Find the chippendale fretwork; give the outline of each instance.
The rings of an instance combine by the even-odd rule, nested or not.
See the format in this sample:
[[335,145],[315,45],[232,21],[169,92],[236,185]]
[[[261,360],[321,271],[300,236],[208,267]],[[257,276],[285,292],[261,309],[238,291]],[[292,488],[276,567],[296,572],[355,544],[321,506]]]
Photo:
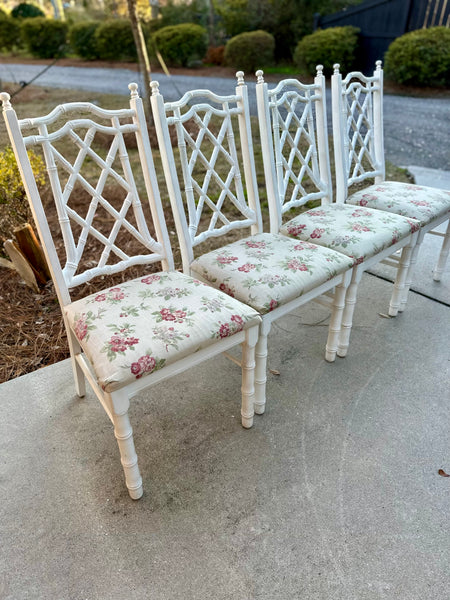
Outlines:
[[[135,112],[131,109],[116,111],[103,110],[89,103],[71,103],[59,107],[44,117],[18,121],[21,129],[37,128],[38,135],[24,137],[25,146],[42,145],[66,251],[66,261],[63,267],[63,274],[69,289],[96,276],[118,272],[129,266],[160,261],[163,257],[161,245],[153,239],[147,227],[123,135],[129,133],[136,133],[138,129],[136,123],[120,123],[124,119],[129,120],[134,118]],[[61,116],[74,110],[92,113],[96,116],[109,121],[111,125],[103,125],[88,118],[71,119],[53,132],[48,132],[48,125],[54,124]],[[84,218],[70,204],[73,191],[80,186],[91,198]],[[89,255],[89,265],[95,265],[77,274],[90,235],[95,239],[102,249],[99,257]],[[131,256],[119,245],[118,236],[124,230],[141,244],[143,253]],[[110,182],[123,193],[124,199],[119,209],[115,208],[105,196],[105,185]],[[102,158],[92,146],[98,132],[104,138],[111,139],[106,158]],[[102,233],[96,224],[102,221],[101,214],[104,210],[114,223],[109,234]],[[76,149],[76,157],[72,164],[67,157],[70,153],[68,141],[73,143]],[[64,139],[64,153],[54,145]],[[98,168],[100,174],[92,175],[92,164]],[[136,225],[132,224],[129,219],[131,209]],[[86,175],[88,164],[90,173]]]
[[[176,127],[189,220],[189,233],[192,245],[197,245],[211,236],[218,236],[226,233],[232,229],[248,227],[255,223],[255,212],[248,206],[244,193],[233,127],[233,117],[242,113],[239,107],[230,107],[229,104],[238,101],[238,96],[230,96],[220,99],[212,93],[202,90],[186,93],[179,102],[165,104],[168,125]],[[212,99],[218,106],[213,106],[200,102],[191,106],[188,104],[197,97]]]
[[342,104],[343,118],[346,125],[346,134],[344,143],[347,175],[350,185],[366,178],[369,173],[372,177],[379,170],[379,166],[376,161],[374,146],[373,98],[373,83],[368,77],[364,82],[359,79],[352,82],[353,74],[349,73],[343,81],[342,94]]
[[[311,88],[290,80],[286,80],[272,91],[268,91],[269,103],[269,108],[272,114],[273,135],[278,186],[278,191],[282,204],[283,213],[296,206],[300,206],[313,199],[323,198],[327,193],[327,186],[321,179],[318,162],[316,138],[314,128],[313,104],[318,97]],[[284,89],[294,85],[296,89]]]

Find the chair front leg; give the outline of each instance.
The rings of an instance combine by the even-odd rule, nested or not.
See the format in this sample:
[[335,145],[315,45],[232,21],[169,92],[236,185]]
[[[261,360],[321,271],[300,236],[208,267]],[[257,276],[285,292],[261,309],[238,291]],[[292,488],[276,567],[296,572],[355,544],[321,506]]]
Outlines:
[[441,251],[439,257],[438,262],[433,272],[433,280],[437,282],[441,281],[441,276],[446,264],[450,249],[450,220],[449,220]]
[[260,326],[258,341],[256,345],[256,357],[255,380],[255,396],[254,409],[256,414],[263,414],[265,410],[266,399],[267,363],[267,339],[271,326],[270,322],[263,320]]
[[362,265],[358,265],[353,268],[351,280],[346,292],[345,301],[345,305],[342,318],[341,330],[340,332],[337,353],[338,357],[345,357],[348,351],[351,329],[352,329],[353,315],[356,302],[358,286],[361,280],[363,270]]
[[246,337],[245,341],[242,345],[242,403],[241,408],[242,426],[245,428],[251,428],[253,424],[255,397],[255,348],[258,338],[259,325],[251,328],[246,331]]
[[129,400],[126,394],[121,390],[110,394],[110,403],[112,407],[112,418],[114,426],[114,431],[118,444],[127,487],[131,498],[137,500],[143,495],[142,479],[139,471],[137,457],[135,450],[133,438],[133,431],[128,416]]
[[410,263],[408,269],[404,288],[402,292],[398,312],[403,312],[406,306],[407,301],[409,292],[412,282],[417,258],[421,244],[421,241],[419,241],[414,247],[411,253],[410,259]]
[[404,299],[406,281],[408,277],[408,273],[410,265],[412,253],[413,253],[416,237],[413,242],[403,248],[397,270],[397,274],[394,283],[394,285],[388,312],[389,316],[394,317],[398,314],[403,297]]
[[332,308],[330,323],[328,333],[328,337],[326,345],[325,359],[329,362],[334,362],[335,360],[339,344],[340,334],[342,326],[343,313],[345,306],[345,301],[348,284],[348,276],[347,274],[343,276],[340,284],[336,286]]

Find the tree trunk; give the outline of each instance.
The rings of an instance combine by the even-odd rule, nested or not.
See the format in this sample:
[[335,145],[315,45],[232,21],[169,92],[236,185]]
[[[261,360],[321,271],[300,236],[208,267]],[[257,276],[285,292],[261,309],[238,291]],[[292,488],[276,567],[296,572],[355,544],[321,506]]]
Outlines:
[[129,16],[130,20],[137,52],[140,72],[142,73],[144,81],[144,87],[143,100],[147,115],[148,123],[153,125],[153,121],[151,109],[150,94],[151,69],[144,37],[143,35],[142,28],[137,15],[136,4],[136,0],[127,0]]
[[30,264],[35,272],[36,278],[40,284],[45,284],[51,277],[49,269],[40,244],[30,224],[24,224],[26,225],[14,229],[14,235],[17,241],[18,247]]

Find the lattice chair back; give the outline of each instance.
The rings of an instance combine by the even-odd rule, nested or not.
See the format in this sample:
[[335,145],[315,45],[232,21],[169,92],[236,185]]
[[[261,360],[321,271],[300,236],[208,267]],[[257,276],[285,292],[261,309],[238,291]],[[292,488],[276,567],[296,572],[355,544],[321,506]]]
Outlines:
[[257,83],[256,88],[265,177],[267,186],[268,200],[271,205],[271,233],[277,233],[282,223],[282,216],[291,209],[303,206],[309,201],[320,199],[324,205],[332,201],[330,164],[328,146],[325,92],[325,79],[320,64],[313,84],[307,85],[295,79],[287,79],[282,81],[274,88],[269,91],[268,84],[264,82],[263,71],[257,71]]
[[[262,223],[258,195],[249,117],[247,89],[244,84],[243,73],[238,73],[238,84],[235,95],[219,96],[208,90],[196,90],[188,92],[177,102],[165,103],[157,82],[153,80],[151,101],[158,135],[166,141],[161,145],[161,156],[164,168],[170,175],[168,183],[171,201],[177,208],[174,212],[178,229],[184,233],[180,238],[184,270],[188,273],[190,264],[194,257],[194,248],[209,239],[224,236],[234,230],[249,229],[252,234],[262,231]],[[169,126],[175,127],[178,144],[178,156],[181,164],[184,198],[188,217],[186,220],[181,191],[178,181],[176,162],[170,142]],[[239,138],[237,142],[233,132],[233,123],[238,120]],[[241,176],[241,163],[244,171],[246,194]]]
[[366,76],[359,72],[349,72],[344,79],[339,71],[339,64],[334,64],[334,72],[332,76],[332,108],[334,151],[336,164],[336,194],[338,203],[345,200],[349,186],[367,179],[375,179],[375,183],[381,183],[385,178],[384,144],[383,137],[383,72],[381,66],[381,61],[377,61],[375,70],[372,76]]
[[[98,276],[115,274],[131,266],[162,262],[163,270],[173,268],[173,259],[161,204],[142,103],[137,92],[137,84],[130,84],[130,109],[106,110],[87,102],[68,103],[58,106],[47,116],[19,120],[10,103],[8,94],[1,95],[6,123],[33,213],[62,306],[70,304],[70,290]],[[57,214],[66,257],[59,259],[54,242],[54,224],[48,222],[27,153],[27,148],[38,146],[42,148]],[[155,233],[150,233],[136,180],[130,161],[126,140],[127,135],[139,150],[142,188],[140,192],[147,195]],[[129,251],[129,240],[133,241],[134,252]],[[75,113],[83,116],[70,119]]]

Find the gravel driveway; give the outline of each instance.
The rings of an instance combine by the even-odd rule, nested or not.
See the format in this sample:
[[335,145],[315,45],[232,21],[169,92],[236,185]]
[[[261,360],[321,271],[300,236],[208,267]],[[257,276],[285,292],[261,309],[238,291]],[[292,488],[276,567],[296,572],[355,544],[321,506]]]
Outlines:
[[[449,116],[450,100],[385,95],[384,102],[385,137],[386,158],[397,165],[414,165],[435,169],[450,170],[450,120]],[[79,67],[61,67],[53,66],[37,80],[36,84],[51,87],[81,89],[92,91],[128,95],[128,83],[139,80],[139,75],[134,71],[126,69],[114,69]],[[186,91],[197,88],[208,88],[219,94],[228,95],[234,91],[235,80],[215,77],[201,77],[176,75],[169,78],[161,74],[157,74],[153,77],[160,82],[162,93],[167,101],[175,100]],[[28,81],[37,75],[43,69],[42,65],[0,64],[0,80],[13,82]],[[255,79],[253,75],[248,77],[249,95],[252,113],[256,114]]]

